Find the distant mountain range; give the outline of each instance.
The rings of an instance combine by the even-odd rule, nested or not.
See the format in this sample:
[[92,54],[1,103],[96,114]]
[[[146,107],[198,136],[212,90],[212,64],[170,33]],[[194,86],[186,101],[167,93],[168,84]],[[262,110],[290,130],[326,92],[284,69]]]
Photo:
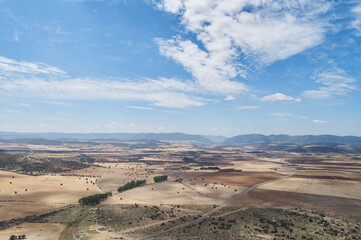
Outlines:
[[41,141],[38,139],[59,140],[67,140],[71,139],[76,140],[116,140],[125,141],[130,140],[151,139],[161,141],[192,141],[204,144],[209,144],[213,143],[213,141],[201,135],[197,135],[187,134],[177,132],[173,133],[52,133],[54,132],[46,133],[28,133],[6,132],[0,132],[0,139],[8,140],[19,139],[23,140],[28,138],[37,139],[37,141]]
[[331,144],[329,143],[346,144],[361,144],[361,137],[351,136],[346,136],[324,135],[305,135],[293,136],[281,134],[282,135],[270,135],[268,136],[260,134],[249,134],[245,135],[240,135],[229,138],[223,141],[223,144],[231,144],[254,143],[262,142],[266,143],[279,142],[299,144],[303,145],[305,144],[322,143],[326,143]]
[[160,141],[185,141],[194,142],[202,144],[236,144],[259,143],[290,143],[303,145],[306,144],[320,143],[339,144],[361,144],[361,137],[351,136],[319,135],[305,135],[293,136],[281,134],[279,135],[270,135],[268,136],[260,134],[252,134],[240,135],[229,138],[222,136],[185,134],[180,132],[170,133],[51,133],[28,133],[6,132],[0,132],[0,138],[7,142],[21,142],[25,143],[34,142],[34,138],[39,144],[43,143],[46,144],[47,140],[50,140],[52,144],[56,144],[60,140],[110,140],[125,141],[146,139],[150,139]]

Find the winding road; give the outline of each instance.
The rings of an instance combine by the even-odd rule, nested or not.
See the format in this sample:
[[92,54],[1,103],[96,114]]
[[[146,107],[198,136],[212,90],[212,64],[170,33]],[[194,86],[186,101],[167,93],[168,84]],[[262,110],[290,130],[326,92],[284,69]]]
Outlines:
[[274,179],[259,183],[254,185],[250,187],[233,198],[222,204],[216,208],[209,212],[205,214],[201,217],[197,219],[190,222],[185,223],[181,225],[176,226],[161,232],[157,233],[141,238],[141,240],[151,239],[169,232],[183,228],[190,225],[201,221],[211,215],[215,212],[225,207],[243,196],[249,192],[262,185],[277,181],[291,176],[295,174],[296,173],[294,173]]

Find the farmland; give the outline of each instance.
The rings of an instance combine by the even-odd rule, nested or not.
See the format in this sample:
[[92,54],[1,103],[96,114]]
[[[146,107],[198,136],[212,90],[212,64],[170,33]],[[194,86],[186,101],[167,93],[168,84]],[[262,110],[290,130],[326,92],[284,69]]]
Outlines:
[[[271,150],[264,146],[250,145],[228,146],[198,146],[188,143],[161,143],[149,145],[134,141],[126,143],[99,141],[90,142],[75,141],[70,144],[50,145],[39,145],[7,143],[0,144],[2,149],[0,161],[5,162],[0,171],[0,220],[3,227],[0,233],[0,239],[8,239],[11,234],[24,234],[31,240],[42,230],[42,239],[139,239],[198,219],[212,211],[210,215],[200,221],[159,236],[168,239],[190,239],[194,238],[225,239],[262,239],[275,238],[334,239],[359,238],[361,210],[361,170],[360,154],[352,152],[311,152],[303,153],[281,150]],[[78,204],[79,199],[87,196],[112,192],[97,205],[83,206]],[[117,189],[134,181],[134,187]],[[216,208],[231,199],[235,199],[218,210]],[[158,182],[154,182],[160,176],[168,176]],[[241,193],[250,188],[249,192],[237,198]],[[67,207],[59,211],[53,211],[62,207]],[[18,218],[17,224],[11,222]]]

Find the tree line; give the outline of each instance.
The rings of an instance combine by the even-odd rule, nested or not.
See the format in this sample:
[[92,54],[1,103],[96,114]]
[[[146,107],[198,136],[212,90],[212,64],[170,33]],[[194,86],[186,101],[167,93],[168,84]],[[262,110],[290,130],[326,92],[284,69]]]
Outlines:
[[152,179],[154,179],[154,182],[159,182],[166,181],[168,177],[167,175],[162,175],[160,176],[156,176]]
[[146,180],[138,180],[136,181],[132,180],[132,181],[127,183],[124,185],[119,187],[117,191],[120,192],[122,192],[139,186],[146,184]]
[[105,199],[109,196],[112,196],[112,193],[110,192],[106,192],[108,193],[100,194],[96,194],[81,198],[78,202],[83,205],[93,205],[101,203],[99,202]]

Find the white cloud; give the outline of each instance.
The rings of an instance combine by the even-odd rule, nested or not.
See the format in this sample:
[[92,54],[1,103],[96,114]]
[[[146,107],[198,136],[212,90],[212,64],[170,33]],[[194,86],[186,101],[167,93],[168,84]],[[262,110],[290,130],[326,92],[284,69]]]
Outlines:
[[177,114],[180,112],[174,111],[164,110],[160,110],[158,111],[169,113]]
[[135,109],[142,110],[154,110],[154,109],[149,107],[135,106],[127,106],[127,108]]
[[8,58],[1,56],[0,57],[0,73],[4,74],[8,73],[12,73],[16,72],[20,73],[39,74],[65,74],[65,72],[55,67],[46,65],[47,64],[41,63],[35,63],[22,61],[18,61]]
[[235,97],[231,96],[233,95],[228,95],[228,96],[224,98],[224,100],[229,101],[235,100]]
[[50,117],[41,117],[40,119],[44,120],[55,121],[62,121],[66,120],[66,118],[56,117],[48,116]]
[[46,103],[57,104],[63,104],[64,102],[53,100],[85,100],[100,99],[123,100],[146,101],[158,106],[177,108],[184,108],[194,106],[202,106],[206,100],[192,95],[200,93],[199,88],[196,83],[189,81],[182,81],[170,78],[165,78],[151,79],[147,78],[138,80],[113,80],[101,79],[79,78],[70,78],[62,71],[55,67],[40,63],[34,63],[14,60],[0,56],[0,73],[2,74],[0,84],[0,93],[14,96],[44,98]]
[[[70,102],[56,101],[42,101],[42,103],[54,105],[70,105],[71,103]],[[1,86],[0,88],[1,90]]]
[[232,63],[233,59],[229,58],[229,54],[224,51],[218,53],[202,51],[196,44],[188,40],[184,41],[177,37],[169,40],[156,39],[160,49],[160,53],[163,55],[173,59],[183,65],[187,71],[189,71],[194,77],[198,85],[205,90],[214,93],[219,93],[223,94],[244,92],[248,89],[245,84],[235,81],[230,81],[229,79],[234,78],[243,72]]
[[293,97],[285,95],[281,93],[274,93],[276,94],[269,95],[262,98],[261,100],[264,101],[272,102],[277,101],[290,101],[294,99]]
[[347,76],[344,70],[340,69],[333,69],[335,70],[328,71],[318,74],[318,78],[315,82],[324,85],[316,90],[312,90],[304,91],[302,94],[305,98],[320,99],[328,98],[334,95],[346,95],[350,92],[357,89],[353,83],[357,80]]
[[29,104],[24,103],[20,103],[19,106],[24,107],[31,107],[31,105]]
[[23,112],[19,111],[10,109],[6,109],[4,111],[9,113],[13,113],[20,114]]
[[[197,97],[193,97],[179,90],[189,90],[185,83],[170,79],[168,84],[167,79],[153,80],[131,81],[110,81],[102,79],[83,79],[45,80],[34,78],[36,79],[14,79],[10,81],[4,81],[0,82],[0,89],[8,93],[17,94],[22,96],[43,98],[50,99],[83,100],[101,99],[122,100],[137,100],[150,102],[157,106],[180,108],[184,108],[194,106],[203,106],[202,98]],[[169,84],[174,82],[174,85]]]
[[292,116],[292,114],[290,113],[273,113],[270,115],[280,117],[285,117]]
[[131,127],[136,127],[136,124],[134,123],[132,123],[127,126]]
[[361,3],[360,3],[354,7],[351,11],[354,17],[354,19],[355,20],[351,21],[351,27],[357,30],[357,35],[361,36]]
[[313,123],[322,124],[328,123],[326,121],[320,120],[312,120]]
[[181,9],[183,9],[183,4],[182,0],[167,0],[169,1],[164,1],[160,3],[156,3],[157,7],[162,10],[175,14],[179,14]]
[[250,105],[246,105],[244,106],[238,106],[237,109],[245,110],[249,110],[258,109],[261,107],[259,106]]
[[297,98],[294,100],[297,104],[298,103],[302,102],[302,99],[301,98]]
[[244,92],[248,88],[243,84],[233,80],[237,77],[246,77],[246,64],[270,64],[297,54],[322,42],[327,31],[327,20],[323,15],[328,12],[332,5],[329,1],[317,0],[285,0],[281,1],[275,0],[264,1],[260,0],[205,0],[201,1],[189,0],[155,0],[158,9],[180,16],[181,22],[186,31],[194,33],[197,38],[199,45],[194,42],[177,37],[167,40],[158,39],[161,54],[173,59],[184,66],[195,78],[201,87],[210,91],[224,93]]
[[118,127],[118,123],[115,121],[108,120],[108,122],[103,126],[108,130],[113,130],[117,128]]
[[58,114],[68,116],[72,116],[72,114],[71,113],[63,112],[55,112]]

